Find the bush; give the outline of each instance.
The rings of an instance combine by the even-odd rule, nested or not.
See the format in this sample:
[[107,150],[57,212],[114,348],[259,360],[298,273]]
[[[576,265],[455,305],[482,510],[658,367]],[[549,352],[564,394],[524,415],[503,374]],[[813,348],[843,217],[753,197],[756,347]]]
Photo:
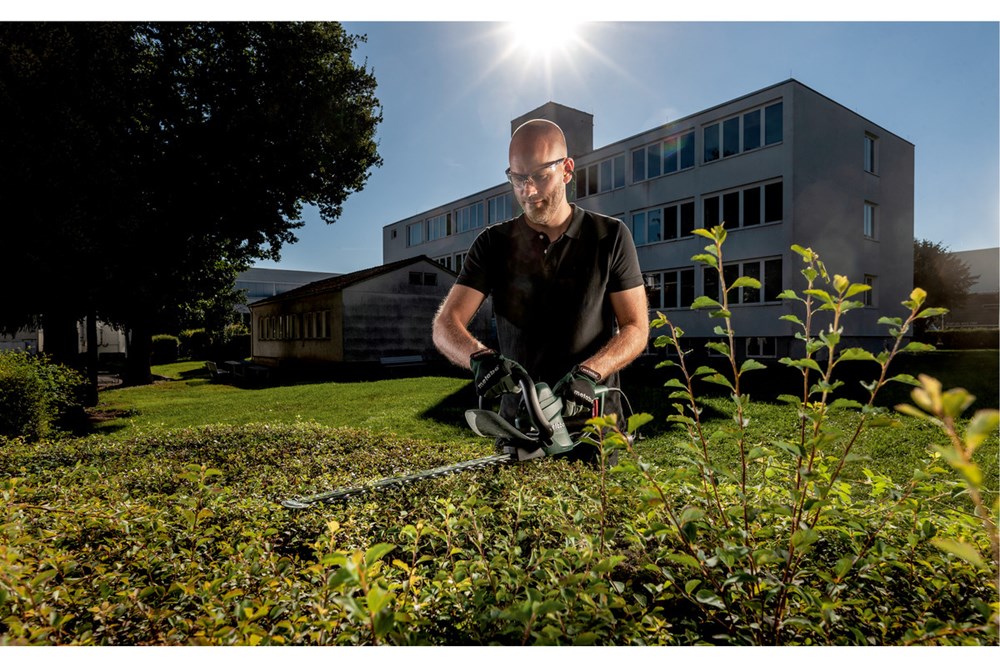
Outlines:
[[1000,345],[1000,329],[953,329],[951,330],[927,331],[922,335],[921,340],[942,349],[961,350],[984,349],[997,349]]
[[203,327],[196,329],[189,329],[181,331],[178,337],[179,341],[179,356],[183,358],[187,358],[191,360],[205,360],[209,359],[209,351],[211,344],[211,337]]
[[[933,380],[887,373],[899,349],[925,349],[902,341],[915,319],[936,315],[916,289],[906,301],[906,318],[884,318],[896,345],[881,355],[838,347],[843,317],[865,287],[828,274],[813,251],[799,248],[809,289],[782,295],[801,304],[804,318],[788,315],[799,328],[807,354],[780,363],[802,374],[802,395],[785,397],[789,419],[761,423],[758,407],[741,389],[744,374],[761,370],[757,361],[735,362],[727,292],[742,285],[721,279],[723,299],[696,301],[722,322],[713,348],[730,362],[726,372],[687,367],[683,333],[661,316],[653,323],[669,331],[656,344],[675,346],[677,361],[667,385],[682,454],[663,466],[644,459],[642,445],[626,438],[651,417],[637,414],[625,426],[607,418],[591,420],[589,437],[602,453],[596,468],[559,459],[501,467],[433,480],[313,511],[287,512],[275,500],[471,458],[468,444],[434,444],[312,424],[223,426],[148,432],[122,440],[92,438],[32,444],[15,442],[0,453],[0,644],[599,644],[612,645],[717,644],[987,644],[997,643],[997,522],[971,454],[987,440],[996,443],[997,411],[981,411],[968,421],[958,419],[972,399],[962,390],[943,391]],[[889,381],[912,386],[915,406],[900,408],[904,418],[942,430],[944,437],[910,479],[894,481],[855,456],[856,446],[873,428],[890,428],[898,416],[876,406],[874,398]],[[876,379],[866,384],[867,403],[839,399],[838,372],[846,362],[868,364]],[[698,378],[726,389],[729,397],[709,403],[695,396]],[[705,262],[721,267],[724,231],[715,229]],[[833,326],[814,335],[810,323],[817,309],[830,311]],[[631,453],[609,471],[608,456],[617,449]],[[707,419],[726,408],[727,419]]]
[[154,364],[163,364],[175,362],[178,358],[180,343],[178,337],[164,334],[152,335],[152,341],[151,362]]
[[0,436],[21,437],[34,441],[49,433],[52,426],[82,407],[85,380],[79,373],[62,365],[50,363],[43,357],[35,357],[24,352],[17,351],[0,353]]

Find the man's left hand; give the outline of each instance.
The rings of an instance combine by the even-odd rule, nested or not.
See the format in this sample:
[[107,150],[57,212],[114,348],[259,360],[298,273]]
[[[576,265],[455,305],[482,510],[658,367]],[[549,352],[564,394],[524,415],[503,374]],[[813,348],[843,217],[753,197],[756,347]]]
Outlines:
[[556,385],[554,392],[560,395],[564,403],[564,413],[569,416],[592,411],[594,403],[597,399],[597,384],[601,379],[600,374],[586,366],[578,365],[559,381]]

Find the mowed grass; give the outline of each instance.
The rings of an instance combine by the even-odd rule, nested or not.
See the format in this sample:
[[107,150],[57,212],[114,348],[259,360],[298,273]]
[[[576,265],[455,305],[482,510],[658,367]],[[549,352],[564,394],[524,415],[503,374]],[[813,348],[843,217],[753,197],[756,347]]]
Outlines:
[[406,378],[365,382],[326,382],[247,388],[211,381],[201,362],[179,362],[153,368],[153,373],[168,379],[147,386],[123,388],[102,392],[97,412],[109,418],[95,424],[96,433],[110,434],[138,429],[195,427],[216,424],[228,424],[315,422],[325,426],[361,428],[377,432],[437,441],[473,440],[477,438],[466,426],[463,415],[465,409],[474,407],[475,395],[469,380],[447,377]]
[[[197,427],[214,424],[230,424],[315,422],[324,426],[358,428],[436,443],[475,444],[486,454],[492,451],[491,441],[476,436],[464,422],[464,410],[476,407],[476,397],[468,379],[451,377],[421,377],[358,382],[322,382],[258,388],[247,388],[211,382],[201,362],[182,362],[153,368],[156,375],[171,379],[149,386],[103,391],[99,410],[116,417],[97,424],[97,433],[129,435],[138,430]],[[946,444],[940,432],[929,424],[899,415],[899,426],[864,430],[851,451],[863,458],[847,468],[858,479],[866,466],[887,474],[904,483],[927,457],[930,444]],[[946,387],[964,386],[979,397],[971,410],[997,406],[998,351],[970,351],[910,355],[901,359],[894,372],[914,374],[924,372],[942,378]],[[677,465],[683,455],[684,432],[666,419],[674,410],[658,374],[626,387],[636,411],[652,413],[654,421],[644,427],[637,448],[643,457],[664,465]],[[755,399],[750,409],[749,445],[795,438],[798,430],[795,412],[783,403]],[[723,430],[732,424],[730,399],[716,396],[701,399],[707,432],[712,434],[712,455],[732,466],[738,466],[738,445]],[[998,486],[998,441],[996,433],[979,448],[976,458],[985,472],[987,493],[995,494]],[[856,410],[836,410],[830,422],[849,438],[859,417]],[[908,400],[909,387],[893,382],[884,395],[886,407]]]

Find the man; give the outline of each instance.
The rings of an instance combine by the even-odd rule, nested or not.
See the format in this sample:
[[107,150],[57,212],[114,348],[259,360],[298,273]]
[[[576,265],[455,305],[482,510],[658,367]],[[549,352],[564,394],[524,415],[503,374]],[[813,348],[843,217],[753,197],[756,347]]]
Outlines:
[[[503,394],[500,415],[513,422],[518,397],[505,393],[515,388],[508,360],[522,364],[536,382],[543,381],[559,391],[571,411],[590,412],[596,383],[618,388],[618,371],[644,351],[648,337],[648,315],[644,284],[631,235],[621,221],[582,209],[566,201],[566,186],[573,176],[574,160],[568,156],[564,134],[556,124],[545,120],[530,120],[516,129],[510,141],[508,178],[524,215],[483,230],[468,252],[460,276],[439,309],[433,324],[433,339],[439,351],[455,365],[473,370],[477,392],[485,398]],[[491,350],[470,334],[467,326],[487,296],[492,294],[500,351]],[[608,392],[604,412],[622,414],[618,392]]]

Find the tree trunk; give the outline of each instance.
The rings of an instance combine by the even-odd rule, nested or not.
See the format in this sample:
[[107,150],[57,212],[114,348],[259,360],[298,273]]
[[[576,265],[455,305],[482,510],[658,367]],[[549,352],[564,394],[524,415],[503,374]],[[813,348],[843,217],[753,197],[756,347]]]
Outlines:
[[97,405],[98,401],[98,365],[99,361],[97,329],[97,319],[96,314],[92,310],[88,315],[86,319],[87,353],[86,357],[87,367],[87,376],[88,384],[85,397],[84,405],[87,407],[93,407]]
[[80,369],[80,362],[77,320],[65,311],[53,310],[43,314],[42,323],[43,327],[43,340],[42,349],[53,361],[76,369]]
[[130,386],[152,384],[151,368],[152,338],[151,327],[144,322],[130,323],[127,332],[127,343],[126,372],[124,383]]

